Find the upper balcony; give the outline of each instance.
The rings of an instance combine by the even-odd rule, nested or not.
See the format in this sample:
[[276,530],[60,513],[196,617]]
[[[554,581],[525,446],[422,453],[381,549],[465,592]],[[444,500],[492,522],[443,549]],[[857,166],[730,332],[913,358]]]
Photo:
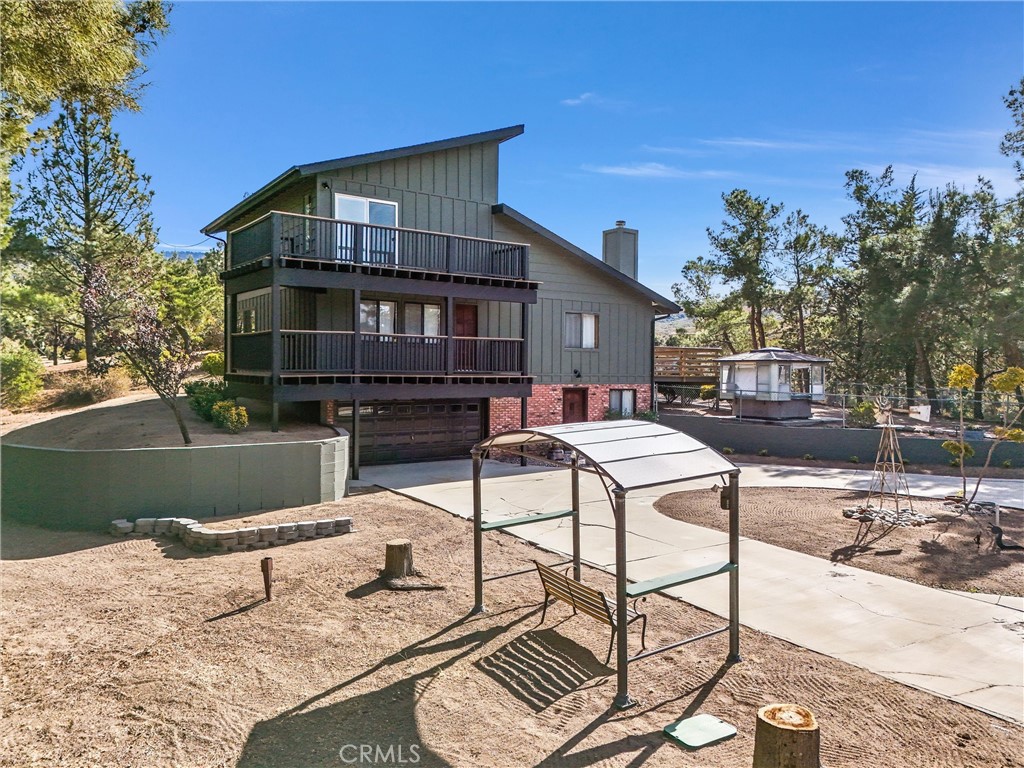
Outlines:
[[427,277],[431,275],[460,276],[507,284],[511,281],[528,281],[529,246],[524,244],[278,212],[274,211],[239,229],[229,233],[227,272],[243,271],[246,266],[277,264],[288,266],[353,270],[373,269],[376,273]]

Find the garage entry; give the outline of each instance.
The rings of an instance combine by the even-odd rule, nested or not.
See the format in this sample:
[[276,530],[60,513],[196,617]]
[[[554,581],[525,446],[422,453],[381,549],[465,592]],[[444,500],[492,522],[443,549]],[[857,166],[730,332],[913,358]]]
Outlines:
[[[391,401],[360,404],[360,425],[359,448],[361,464],[379,464],[454,457],[467,458],[474,444],[484,437],[484,411],[481,401],[477,400],[424,400],[412,402]],[[337,418],[339,424],[351,426],[352,408],[350,403],[338,403]]]

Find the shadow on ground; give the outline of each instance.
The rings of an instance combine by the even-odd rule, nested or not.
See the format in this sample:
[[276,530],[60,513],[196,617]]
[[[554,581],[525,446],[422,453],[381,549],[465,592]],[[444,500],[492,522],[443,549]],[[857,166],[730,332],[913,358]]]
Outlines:
[[112,545],[117,541],[107,534],[79,531],[65,531],[33,526],[21,522],[3,518],[0,530],[0,560],[24,560],[51,557],[93,548]]

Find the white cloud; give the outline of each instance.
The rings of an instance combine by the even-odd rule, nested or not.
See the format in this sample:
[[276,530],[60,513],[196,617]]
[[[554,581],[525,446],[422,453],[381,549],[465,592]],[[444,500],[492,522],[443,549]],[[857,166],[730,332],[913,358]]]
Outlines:
[[797,151],[819,151],[835,149],[840,145],[829,141],[791,141],[744,137],[734,137],[730,138],[708,139],[698,139],[699,143],[704,145],[725,148],[758,149]]
[[728,178],[736,176],[733,172],[716,170],[700,170],[694,171],[654,162],[621,165],[583,166],[583,170],[601,174],[640,178],[712,179],[717,178]]
[[593,92],[586,92],[581,94],[577,97],[564,99],[559,102],[564,106],[575,107],[586,106],[590,106],[598,108],[617,110],[628,106],[628,102],[611,99],[601,96]]
[[692,157],[707,156],[707,151],[693,148],[665,146],[646,145],[641,145],[640,149],[645,152]]
[[[971,190],[975,187],[979,175],[992,182],[996,194],[1001,197],[1013,195],[1019,189],[1012,167],[984,167],[947,164],[923,164],[895,163],[892,167],[898,183],[906,184],[916,174],[916,187],[921,190],[943,188],[952,183],[960,188]],[[876,175],[884,172],[885,166],[871,164],[864,166],[866,170]]]

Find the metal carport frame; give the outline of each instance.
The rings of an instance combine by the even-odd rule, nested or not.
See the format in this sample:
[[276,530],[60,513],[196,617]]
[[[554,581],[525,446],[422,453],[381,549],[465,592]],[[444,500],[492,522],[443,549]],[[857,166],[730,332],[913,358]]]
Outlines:
[[[590,472],[600,477],[612,507],[615,529],[616,616],[626,616],[627,600],[715,575],[729,574],[729,625],[629,657],[626,641],[626,621],[616,622],[617,693],[613,704],[622,710],[637,703],[628,693],[628,663],[728,630],[730,635],[729,663],[739,661],[739,468],[709,446],[685,434],[656,423],[632,420],[570,424],[513,430],[491,436],[473,447],[474,565],[474,613],[483,611],[483,530],[496,530],[558,517],[573,517],[573,578],[580,580],[579,472]],[[729,510],[728,560],[633,584],[627,583],[626,522],[626,498],[628,491],[717,476],[723,479],[722,506]],[[525,457],[527,445],[555,445],[571,451],[572,509],[488,522],[482,520],[481,472],[483,461],[490,451],[502,451]],[[534,570],[530,569],[487,578],[491,580]]]

